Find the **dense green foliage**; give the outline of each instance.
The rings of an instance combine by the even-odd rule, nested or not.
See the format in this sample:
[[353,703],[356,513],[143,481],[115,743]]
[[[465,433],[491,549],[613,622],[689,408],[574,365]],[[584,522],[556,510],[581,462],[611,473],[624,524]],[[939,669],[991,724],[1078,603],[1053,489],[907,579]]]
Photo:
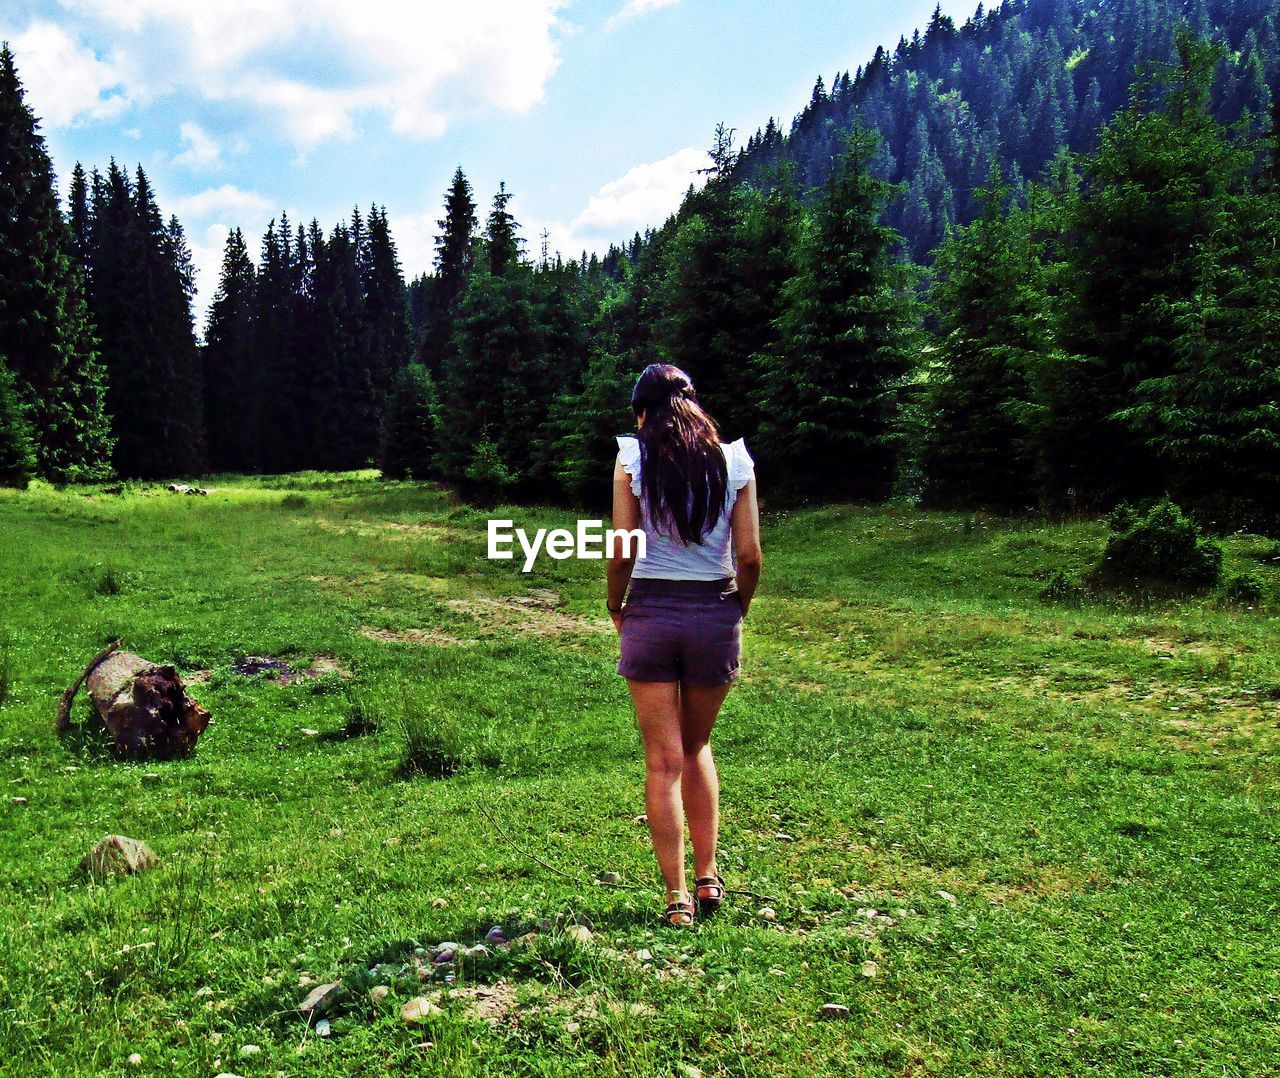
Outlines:
[[410,364],[398,372],[389,403],[385,439],[379,462],[382,475],[392,479],[410,479],[430,475],[433,466],[438,418],[436,412],[435,390],[429,373],[422,364]]
[[4,351],[33,428],[38,467],[42,475],[60,481],[101,478],[110,472],[111,439],[104,404],[104,374],[94,346],[85,304],[83,281],[72,258],[72,238],[57,201],[54,170],[32,109],[27,105],[8,44],[0,44],[0,351]]
[[920,495],[935,506],[1103,510],[1122,498],[1148,499],[1167,492],[1210,528],[1280,531],[1280,265],[1273,240],[1280,220],[1273,121],[1280,108],[1269,87],[1280,77],[1274,10],[1257,0],[1124,0],[1092,7],[1079,0],[1012,0],[957,27],[939,12],[924,33],[816,92],[785,138],[773,120],[738,152],[724,124],[716,128],[708,167],[670,219],[599,258],[529,257],[503,183],[483,220],[460,166],[446,191],[433,269],[405,285],[387,215],[376,207],[324,232],[279,218],[265,232],[256,266],[240,231],[231,232],[198,363],[189,323],[190,257],[176,221],[163,225],[143,173],[73,174],[66,242],[84,268],[111,384],[117,465],[126,475],[222,468],[269,472],[365,466],[409,434],[389,407],[398,372],[420,362],[435,392],[429,475],[472,497],[605,504],[614,436],[630,428],[625,389],[644,364],[661,359],[687,368],[726,438],[746,437],[772,499],[794,502]]
[[1192,590],[1209,588],[1219,583],[1225,551],[1220,544],[1202,534],[1194,522],[1186,518],[1178,506],[1167,499],[1162,499],[1141,513],[1119,507],[1112,519],[1113,534],[1109,538],[1096,574],[1102,582],[1126,586],[1165,583]]
[[84,259],[89,285],[90,308],[108,375],[107,405],[116,442],[113,464],[122,475],[153,477],[204,472],[207,466],[202,377],[190,309],[193,286],[189,267],[190,255],[179,230],[165,224],[144,171],[139,167],[133,180],[113,161],[104,177],[95,171],[90,178]]
[[36,469],[35,449],[24,403],[18,390],[16,378],[9,369],[4,356],[0,354],[0,486],[25,489]]
[[[1108,532],[1097,520],[1061,525],[849,506],[764,515],[767,570],[745,627],[743,672],[712,735],[721,784],[721,873],[740,893],[691,933],[661,926],[662,884],[644,826],[644,763],[625,682],[614,673],[618,639],[601,608],[601,563],[541,558],[529,576],[485,557],[485,518],[432,486],[317,473],[266,479],[221,477],[209,498],[171,496],[160,484],[0,494],[0,584],[12,656],[9,700],[0,709],[0,864],[0,1073],[599,1074],[670,1078],[685,1063],[708,1075],[1262,1075],[1274,1070],[1280,952],[1272,893],[1280,871],[1277,831],[1280,563],[1261,559],[1274,545],[1236,536],[1226,540],[1228,574],[1257,576],[1265,597],[1250,611],[1211,595],[1144,606],[1125,596],[1065,608],[1037,597],[1053,568],[1080,574],[1098,559]],[[51,704],[106,637],[123,633],[131,651],[176,664],[215,719],[188,760],[121,764],[52,729]],[[440,1000],[445,1013],[410,1031],[398,1009],[425,986],[401,983],[381,1006],[363,994],[371,967],[447,939],[469,944],[499,923],[513,940],[530,922],[572,911],[595,924],[587,946],[544,931],[530,948],[457,963],[456,988],[512,986],[513,1010],[495,1028],[471,1018],[466,997]],[[95,886],[73,872],[88,847],[112,831],[145,840],[161,859],[154,873]],[[338,977],[352,987],[350,1004],[321,1039],[295,1010],[311,986]],[[244,655],[278,656],[297,669],[330,655],[343,671],[289,683],[233,671]],[[573,527],[574,512],[502,507],[527,528]],[[630,889],[592,886],[600,871],[618,872]],[[826,1002],[848,1006],[846,1021],[818,1020]]]
[[889,50],[882,49],[851,77],[847,70],[834,76],[830,86],[819,76],[809,104],[796,116],[787,133],[775,118],[749,138],[736,171],[745,181],[763,183],[779,161],[792,162],[802,189],[817,188],[826,178],[844,132],[857,120],[880,131],[885,143],[875,167],[877,176],[902,185],[902,192],[888,207],[886,223],[904,234],[906,249],[916,261],[926,261],[950,225],[968,223],[982,211],[980,191],[996,163],[1017,189],[1039,177],[1064,148],[1082,154],[1095,149],[1102,126],[1129,103],[1130,84],[1141,64],[1173,56],[1175,28],[1184,19],[1197,35],[1218,37],[1227,47],[1217,65],[1211,97],[1212,113],[1226,125],[1242,121],[1247,133],[1262,135],[1269,121],[1280,62],[1277,8],[1272,0],[1006,0],[988,12],[983,7],[961,28],[938,10],[927,28]]

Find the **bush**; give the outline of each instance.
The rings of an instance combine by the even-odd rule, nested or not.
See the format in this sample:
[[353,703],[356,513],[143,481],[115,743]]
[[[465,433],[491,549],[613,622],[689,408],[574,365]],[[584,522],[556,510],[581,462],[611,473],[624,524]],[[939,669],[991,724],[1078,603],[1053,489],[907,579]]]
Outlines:
[[1165,498],[1140,515],[1130,508],[1126,513],[1119,508],[1112,514],[1114,532],[1108,541],[1102,561],[1095,573],[1100,582],[1113,585],[1154,584],[1169,586],[1182,590],[1202,590],[1216,585],[1220,581],[1224,552],[1220,544],[1202,535],[1196,524],[1184,515],[1177,505]]
[[1258,577],[1247,573],[1233,576],[1227,583],[1225,590],[1226,597],[1229,602],[1240,605],[1253,606],[1261,602],[1264,594],[1264,584]]
[[1045,602],[1068,603],[1077,601],[1081,598],[1083,589],[1064,569],[1058,568],[1053,570],[1047,583],[1040,593],[1040,599]]

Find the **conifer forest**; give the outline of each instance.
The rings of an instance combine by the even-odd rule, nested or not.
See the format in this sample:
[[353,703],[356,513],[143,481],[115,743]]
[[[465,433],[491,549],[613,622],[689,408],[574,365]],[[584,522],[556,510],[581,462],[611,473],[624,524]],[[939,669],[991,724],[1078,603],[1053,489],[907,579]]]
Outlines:
[[568,258],[530,250],[503,185],[486,200],[459,165],[443,198],[433,266],[403,267],[386,211],[374,200],[333,225],[278,216],[261,237],[231,231],[206,324],[195,325],[192,257],[180,222],[160,208],[145,171],[112,161],[77,163],[68,190],[59,192],[39,123],[40,102],[24,94],[20,55],[0,51],[0,483],[14,485],[378,466],[387,477],[437,480],[471,498],[601,507],[608,497],[615,436],[634,426],[626,403],[633,379],[651,361],[688,369],[727,440],[745,435],[774,504],[913,498],[937,507],[1088,512],[1169,495],[1214,530],[1280,531],[1280,16],[1274,0],[1010,0],[959,25],[943,15],[852,70],[817,78],[808,104],[788,123],[772,116],[754,132],[709,132],[711,166],[671,217],[597,255]]

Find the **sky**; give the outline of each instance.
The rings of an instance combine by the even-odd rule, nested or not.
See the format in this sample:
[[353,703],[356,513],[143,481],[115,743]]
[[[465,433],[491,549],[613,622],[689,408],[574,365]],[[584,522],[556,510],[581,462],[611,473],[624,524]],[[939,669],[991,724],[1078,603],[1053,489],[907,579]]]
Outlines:
[[[718,121],[734,129],[737,146],[774,116],[787,130],[821,74],[826,84],[927,23],[937,0],[461,0],[5,0],[0,9],[0,40],[8,40],[65,193],[73,164],[104,168],[112,158],[131,170],[140,163],[155,187],[161,211],[183,221],[197,266],[197,324],[214,293],[227,231],[240,226],[255,254],[268,222],[285,212],[294,224],[316,218],[325,230],[374,203],[386,207],[407,278],[430,271],[445,192],[458,165],[471,181],[481,223],[501,180],[506,183],[528,255],[539,256],[544,229],[552,257],[599,253],[663,222],[701,175]],[[978,6],[973,1],[941,5],[959,24]]]

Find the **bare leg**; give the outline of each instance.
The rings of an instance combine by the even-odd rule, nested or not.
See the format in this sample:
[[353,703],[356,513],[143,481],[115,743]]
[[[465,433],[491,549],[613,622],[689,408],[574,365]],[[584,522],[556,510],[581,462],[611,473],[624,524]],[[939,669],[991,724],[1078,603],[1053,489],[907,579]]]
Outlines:
[[681,735],[679,682],[647,682],[628,679],[644,747],[646,770],[645,790],[648,819],[654,851],[668,891],[667,900],[687,899],[684,848],[684,818],[681,791],[681,777],[684,761]]
[[[717,875],[716,855],[719,821],[719,796],[718,777],[709,740],[712,728],[732,683],[719,686],[695,686],[682,684],[680,706],[681,737],[683,750],[682,798],[688,821],[694,853],[696,877]],[[703,897],[714,897],[715,893],[709,889]]]

